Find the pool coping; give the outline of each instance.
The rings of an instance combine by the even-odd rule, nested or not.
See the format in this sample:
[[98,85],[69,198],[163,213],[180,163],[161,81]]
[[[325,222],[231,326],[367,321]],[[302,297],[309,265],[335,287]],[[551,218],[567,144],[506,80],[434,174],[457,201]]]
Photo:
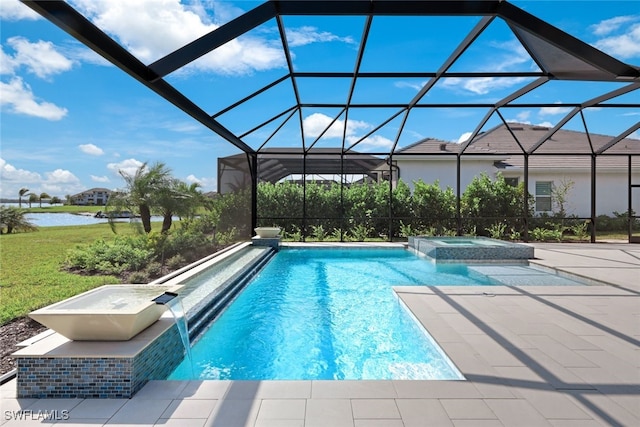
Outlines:
[[[296,425],[378,425],[393,426],[429,424],[439,425],[637,425],[640,420],[640,383],[637,363],[639,330],[638,326],[640,285],[637,280],[640,269],[640,250],[629,244],[535,244],[538,263],[547,267],[610,282],[609,286],[517,288],[501,286],[486,292],[487,287],[437,288],[438,293],[400,291],[401,296],[466,376],[466,381],[152,381],[131,399],[106,402],[89,399],[59,400],[15,399],[15,380],[1,386],[3,408],[21,410],[67,410],[72,421],[89,423],[130,422],[149,424],[173,422],[179,425]],[[101,411],[87,411],[99,404]]]

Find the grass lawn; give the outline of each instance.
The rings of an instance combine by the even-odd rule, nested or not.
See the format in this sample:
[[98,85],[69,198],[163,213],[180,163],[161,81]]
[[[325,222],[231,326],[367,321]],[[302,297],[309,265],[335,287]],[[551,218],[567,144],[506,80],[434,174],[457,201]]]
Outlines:
[[[74,248],[78,245],[91,243],[98,239],[112,240],[115,236],[107,223],[81,226],[40,227],[37,232],[0,235],[0,324],[4,324],[15,318],[24,316],[33,310],[105,284],[119,283],[118,278],[111,276],[82,276],[60,271],[68,249]],[[118,234],[133,233],[129,227],[119,227]]]

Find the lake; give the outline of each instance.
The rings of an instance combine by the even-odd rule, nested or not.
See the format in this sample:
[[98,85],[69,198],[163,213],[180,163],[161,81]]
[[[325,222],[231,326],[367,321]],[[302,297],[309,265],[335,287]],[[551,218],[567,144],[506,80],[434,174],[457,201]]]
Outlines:
[[[67,213],[28,213],[25,216],[31,223],[39,227],[58,226],[88,225],[108,222],[107,218],[96,218],[91,215],[82,215]],[[153,221],[161,221],[162,217],[158,216],[154,216],[150,219]],[[118,220],[118,222],[129,222],[128,218],[127,219]]]

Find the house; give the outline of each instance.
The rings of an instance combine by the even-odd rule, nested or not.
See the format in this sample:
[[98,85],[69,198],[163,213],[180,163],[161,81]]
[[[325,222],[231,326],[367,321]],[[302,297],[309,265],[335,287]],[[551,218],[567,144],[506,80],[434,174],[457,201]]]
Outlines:
[[111,190],[104,188],[93,188],[86,191],[70,196],[71,204],[76,205],[98,205],[102,206],[106,204],[112,192]]
[[[441,188],[451,187],[456,190],[458,181],[457,160],[460,151],[464,150],[460,160],[460,185],[462,193],[471,180],[483,172],[494,178],[500,173],[513,186],[525,181],[525,162],[528,162],[528,192],[535,197],[536,214],[556,212],[558,207],[552,202],[552,190],[564,191],[566,196],[565,214],[586,218],[591,217],[592,183],[592,166],[595,166],[595,216],[627,212],[630,202],[637,216],[640,209],[640,140],[627,138],[607,148],[614,137],[560,129],[548,140],[536,147],[543,136],[549,133],[550,128],[518,123],[509,123],[509,127],[503,124],[478,135],[471,143],[454,143],[433,139],[425,139],[397,151],[393,156],[393,180],[401,179],[413,188],[413,181],[422,180],[427,183],[439,181]],[[595,156],[595,165],[592,165],[592,153],[607,147],[602,154]],[[523,153],[535,149],[526,159]],[[387,165],[379,169],[388,169]]]

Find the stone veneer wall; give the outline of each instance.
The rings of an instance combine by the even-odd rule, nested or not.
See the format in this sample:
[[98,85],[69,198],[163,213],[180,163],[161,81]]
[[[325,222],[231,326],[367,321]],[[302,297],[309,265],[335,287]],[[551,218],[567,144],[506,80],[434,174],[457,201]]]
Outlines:
[[165,379],[181,361],[184,356],[184,348],[176,325],[173,325],[137,354],[130,358],[122,357],[74,357],[70,356],[54,357],[17,357],[17,398],[130,398],[150,380]]

